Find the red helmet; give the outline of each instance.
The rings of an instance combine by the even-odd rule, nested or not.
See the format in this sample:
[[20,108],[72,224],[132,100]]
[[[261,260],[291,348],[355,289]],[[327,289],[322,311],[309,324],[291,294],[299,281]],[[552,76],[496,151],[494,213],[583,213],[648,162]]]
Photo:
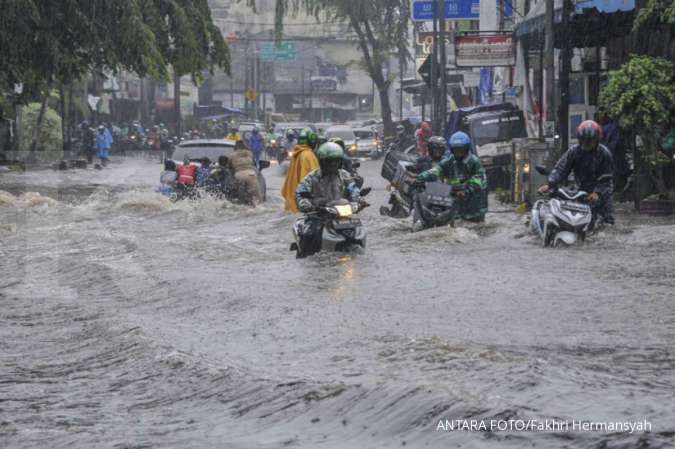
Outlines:
[[598,123],[592,120],[586,120],[579,125],[577,129],[577,138],[581,146],[585,149],[595,149],[602,138],[602,128]]

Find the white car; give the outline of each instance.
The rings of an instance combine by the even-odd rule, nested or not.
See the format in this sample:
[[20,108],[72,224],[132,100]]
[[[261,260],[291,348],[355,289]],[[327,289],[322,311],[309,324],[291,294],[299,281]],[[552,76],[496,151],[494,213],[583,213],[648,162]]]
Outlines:
[[348,157],[353,157],[357,156],[357,152],[358,148],[357,143],[357,139],[356,135],[354,131],[351,127],[342,125],[336,125],[338,126],[333,126],[327,129],[325,133],[325,137],[328,141],[333,138],[339,138],[343,140],[345,144],[345,149]]
[[[178,163],[182,163],[186,157],[192,162],[200,163],[204,158],[208,158],[212,163],[216,163],[219,157],[224,155],[230,158],[234,152],[235,141],[226,139],[206,139],[204,140],[192,140],[181,142],[175,149],[172,155],[171,159]],[[258,167],[258,178],[263,200],[266,198],[266,181],[261,172],[270,165],[269,161],[261,160]]]

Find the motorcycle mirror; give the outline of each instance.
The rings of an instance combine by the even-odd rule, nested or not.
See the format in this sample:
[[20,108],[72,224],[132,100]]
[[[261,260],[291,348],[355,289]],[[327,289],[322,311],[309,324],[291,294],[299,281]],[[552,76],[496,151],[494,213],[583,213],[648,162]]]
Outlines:
[[545,167],[538,165],[534,167],[538,173],[542,175],[549,175],[550,172]]
[[361,163],[358,161],[353,161],[352,163],[352,167],[356,169],[360,168],[361,167]]
[[367,196],[371,191],[372,189],[372,187],[365,187],[360,191],[360,195],[363,197]]
[[259,170],[263,170],[270,167],[270,161],[264,160],[260,160],[258,164],[259,164]]

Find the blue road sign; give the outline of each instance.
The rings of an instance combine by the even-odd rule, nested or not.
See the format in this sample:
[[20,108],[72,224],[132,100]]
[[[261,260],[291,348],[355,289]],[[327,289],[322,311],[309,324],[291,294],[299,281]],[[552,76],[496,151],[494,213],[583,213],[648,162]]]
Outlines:
[[[461,20],[472,19],[477,20],[479,17],[479,0],[445,0],[443,15],[445,19],[454,20]],[[412,0],[412,16],[414,21],[429,21],[433,20],[433,0]],[[512,4],[511,0],[503,0],[504,10],[505,17],[510,17],[513,12]]]

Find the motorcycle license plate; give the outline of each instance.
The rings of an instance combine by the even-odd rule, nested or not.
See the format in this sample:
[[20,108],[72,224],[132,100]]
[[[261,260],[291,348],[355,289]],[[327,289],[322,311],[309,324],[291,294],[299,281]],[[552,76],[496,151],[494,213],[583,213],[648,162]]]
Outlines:
[[357,226],[361,225],[361,223],[360,219],[348,219],[346,220],[342,220],[334,222],[333,228],[336,230],[340,230],[353,228]]

